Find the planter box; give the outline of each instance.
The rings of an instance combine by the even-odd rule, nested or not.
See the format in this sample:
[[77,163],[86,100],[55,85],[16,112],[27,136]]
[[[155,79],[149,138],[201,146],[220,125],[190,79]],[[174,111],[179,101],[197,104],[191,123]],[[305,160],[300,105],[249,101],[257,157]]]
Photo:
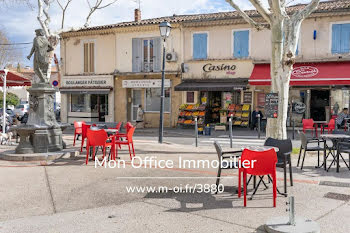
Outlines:
[[215,127],[215,131],[226,131],[226,126],[224,125],[216,125]]

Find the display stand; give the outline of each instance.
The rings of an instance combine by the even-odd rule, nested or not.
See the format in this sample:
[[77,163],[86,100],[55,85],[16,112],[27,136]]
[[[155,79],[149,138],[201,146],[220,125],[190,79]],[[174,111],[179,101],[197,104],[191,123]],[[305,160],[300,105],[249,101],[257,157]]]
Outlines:
[[198,126],[199,128],[203,128],[205,123],[206,107],[205,105],[193,104],[184,104],[180,106],[178,118],[177,125],[184,127],[190,127],[195,125],[195,117],[199,118],[198,119]]

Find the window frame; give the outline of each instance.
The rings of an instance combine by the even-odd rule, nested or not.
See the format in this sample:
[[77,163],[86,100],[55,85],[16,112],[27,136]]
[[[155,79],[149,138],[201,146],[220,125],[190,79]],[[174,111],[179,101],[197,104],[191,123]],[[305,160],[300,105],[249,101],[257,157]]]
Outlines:
[[[159,111],[153,111],[147,110],[147,89],[155,89],[153,88],[144,88],[144,112],[147,113],[160,113],[160,109]],[[164,92],[166,88],[167,89],[170,89],[170,96],[169,94],[170,102],[169,111],[165,109],[165,101],[164,104],[164,113],[169,113],[170,115],[172,108],[171,110],[172,100],[172,87],[164,87]],[[161,87],[156,87],[156,89],[161,89]],[[165,99],[165,96],[164,97]]]
[[[155,65],[154,47],[154,42],[156,38],[154,37],[151,37],[147,38],[140,38],[141,40],[141,47],[142,45],[141,54],[141,72],[154,72],[156,63]],[[152,46],[153,52],[152,50],[153,55],[152,60],[152,67],[147,67],[150,69],[147,71],[144,69],[145,65],[145,63],[151,63],[151,40],[153,48]],[[145,62],[144,43],[146,40],[147,42],[147,62]]]
[[[96,39],[86,39],[81,41],[82,45],[81,44],[82,61],[82,73],[85,74],[95,74],[96,72],[96,59],[97,46]],[[84,68],[85,64],[85,55],[84,46],[86,43],[91,44],[89,43],[94,43],[94,62],[93,60],[94,66],[94,72],[85,72]]]
[[[252,37],[252,32],[251,28],[238,28],[236,29],[232,29],[231,34],[231,53],[230,57],[233,57],[235,59],[249,59],[251,57],[251,53]],[[246,57],[235,57],[234,54],[234,48],[235,50],[234,43],[234,32],[238,32],[239,31],[249,31],[249,35],[248,52],[248,56]]]
[[[197,32],[192,32],[191,35],[191,56],[192,60],[208,60],[209,58],[209,44],[210,42],[209,31],[195,31]],[[207,57],[204,59],[200,58],[202,59],[196,59],[193,57],[194,53],[193,54],[194,46],[194,35],[196,34],[207,34]]]
[[333,25],[338,24],[350,24],[350,21],[337,21],[335,22],[330,22],[329,29],[329,51],[330,55],[336,56],[342,54],[350,54],[350,52],[348,53],[332,53],[332,49],[333,35],[333,29],[332,31]]

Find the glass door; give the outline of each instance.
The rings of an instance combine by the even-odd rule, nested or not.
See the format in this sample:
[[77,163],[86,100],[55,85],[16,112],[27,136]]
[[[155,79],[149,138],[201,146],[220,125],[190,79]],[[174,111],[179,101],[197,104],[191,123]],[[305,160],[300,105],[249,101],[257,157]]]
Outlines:
[[132,95],[131,112],[131,117],[132,121],[136,121],[137,117],[137,112],[138,108],[141,103],[142,100],[141,99],[142,95],[141,97],[141,90],[132,90]]

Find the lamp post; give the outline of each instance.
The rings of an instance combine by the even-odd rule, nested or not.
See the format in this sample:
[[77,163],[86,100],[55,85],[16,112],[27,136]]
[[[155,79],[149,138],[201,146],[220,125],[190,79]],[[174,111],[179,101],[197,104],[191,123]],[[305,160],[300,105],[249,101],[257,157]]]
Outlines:
[[2,132],[5,133],[6,133],[6,82],[8,70],[6,69],[4,69],[3,80],[3,117]]
[[165,99],[164,92],[165,72],[165,45],[167,37],[170,35],[171,27],[170,23],[169,23],[165,21],[161,23],[160,24],[159,26],[161,38],[163,39],[163,55],[162,72],[161,91],[160,111],[159,133],[159,138],[158,142],[161,143],[163,142],[163,131],[164,107],[164,97]]

